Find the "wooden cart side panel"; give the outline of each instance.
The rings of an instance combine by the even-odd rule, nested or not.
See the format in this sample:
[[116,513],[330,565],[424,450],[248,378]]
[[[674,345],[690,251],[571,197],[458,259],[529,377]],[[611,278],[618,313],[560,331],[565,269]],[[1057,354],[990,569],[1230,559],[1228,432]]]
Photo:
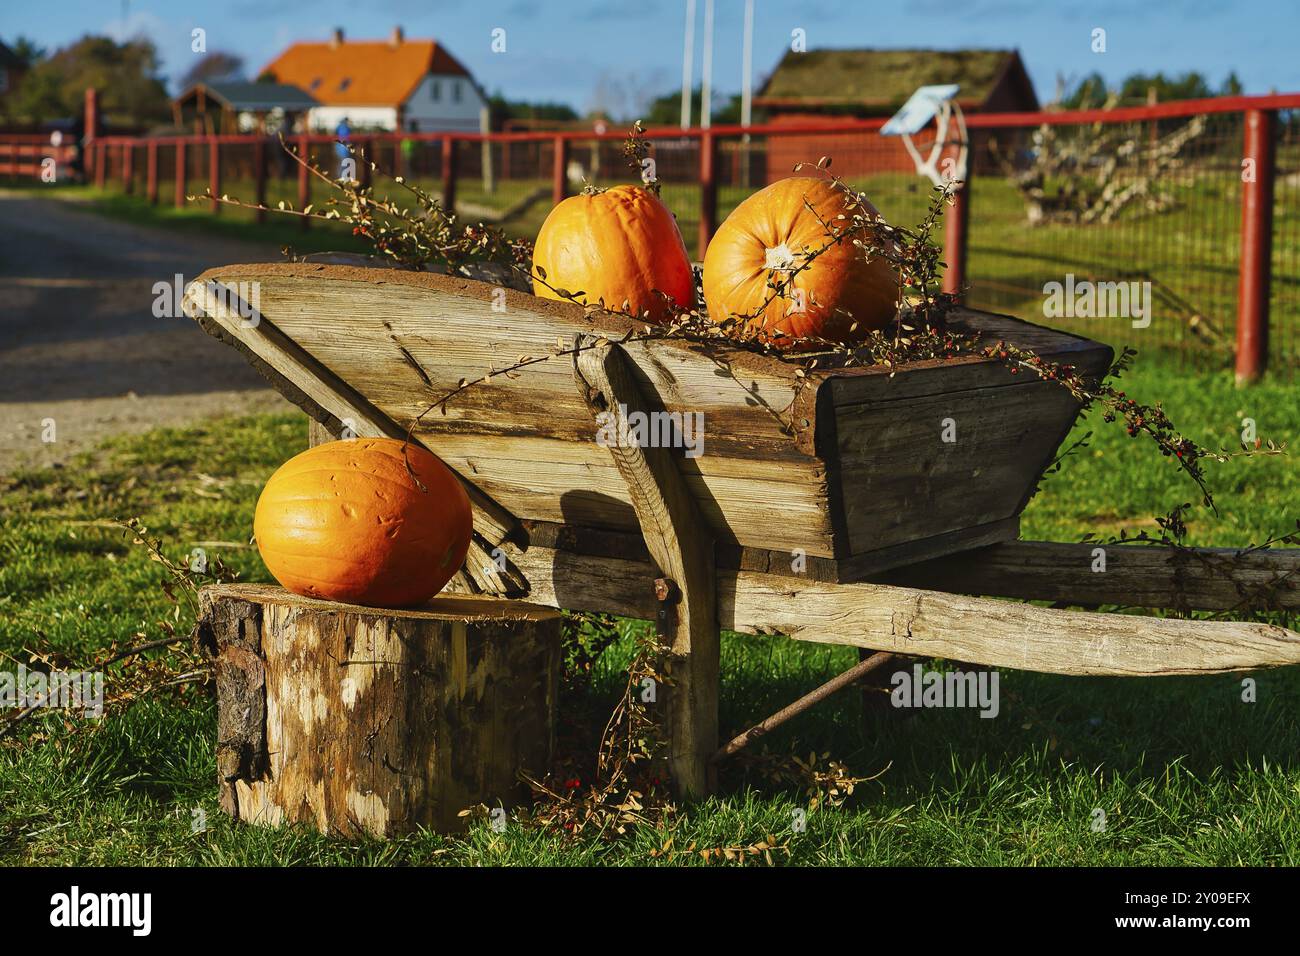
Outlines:
[[[408,423],[459,384],[502,364],[502,348],[509,348],[507,363],[527,354],[539,357],[593,326],[581,310],[540,310],[528,296],[504,312],[492,312],[492,300],[388,283],[265,277],[260,280],[261,322],[294,342],[339,381],[347,382],[391,422]],[[702,455],[684,459],[683,470],[703,512],[721,539],[754,547],[799,547],[816,556],[833,554],[825,472],[820,460],[790,434],[791,415],[812,441],[816,415],[796,402],[794,367],[748,353],[711,360],[685,342],[627,343],[643,393],[662,410],[703,415]],[[414,434],[508,510],[525,517],[617,528],[635,528],[627,492],[573,386],[571,357],[551,358],[496,380],[471,386],[440,410],[427,413]],[[252,280],[216,270],[209,276],[228,283]],[[485,320],[500,328],[500,338],[482,335]]]
[[1009,386],[945,392],[935,395],[841,407],[837,419],[841,488],[849,552],[854,554],[1014,518],[1078,408],[1073,396],[1055,384],[1036,381]]

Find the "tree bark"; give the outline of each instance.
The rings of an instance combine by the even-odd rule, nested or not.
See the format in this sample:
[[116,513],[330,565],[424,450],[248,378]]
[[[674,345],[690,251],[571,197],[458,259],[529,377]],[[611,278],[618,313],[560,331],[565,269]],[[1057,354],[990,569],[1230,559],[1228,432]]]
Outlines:
[[264,585],[225,585],[203,590],[199,640],[215,658],[218,699],[218,765],[221,806],[237,820],[267,826],[301,822],[334,834],[393,836],[424,826],[444,832],[463,830],[467,820],[458,813],[479,804],[508,806],[526,794],[519,773],[545,774],[552,756],[560,653],[560,613],[515,601],[446,595],[410,611],[375,609],[304,598]]

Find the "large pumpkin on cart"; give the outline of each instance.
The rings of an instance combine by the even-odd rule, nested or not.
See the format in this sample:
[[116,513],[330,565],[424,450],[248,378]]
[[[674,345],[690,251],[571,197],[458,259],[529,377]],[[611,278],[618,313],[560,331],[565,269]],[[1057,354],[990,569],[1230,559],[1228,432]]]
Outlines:
[[584,304],[596,305],[603,301],[607,308],[662,321],[670,312],[668,300],[685,309],[695,303],[694,276],[686,248],[672,213],[656,195],[641,186],[621,185],[606,190],[588,192],[565,199],[553,209],[541,227],[534,248],[534,293],[541,298],[564,299],[565,291]]
[[[848,191],[830,180],[799,175],[773,183],[743,201],[719,228],[709,244],[703,264],[705,302],[714,322],[743,316],[745,332],[780,346],[804,337],[851,344],[888,324],[896,314],[899,298],[899,277],[890,262],[881,255],[866,256],[848,234],[852,215],[879,215],[872,205],[850,207]],[[779,295],[773,289],[789,280]]]

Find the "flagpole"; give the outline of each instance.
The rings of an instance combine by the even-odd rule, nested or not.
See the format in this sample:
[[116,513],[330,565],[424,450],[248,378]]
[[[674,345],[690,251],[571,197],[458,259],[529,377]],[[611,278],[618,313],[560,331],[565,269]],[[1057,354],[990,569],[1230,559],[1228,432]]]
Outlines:
[[691,107],[694,34],[696,11],[696,0],[686,0],[686,17],[685,22],[680,125],[684,129],[690,128],[692,107]]

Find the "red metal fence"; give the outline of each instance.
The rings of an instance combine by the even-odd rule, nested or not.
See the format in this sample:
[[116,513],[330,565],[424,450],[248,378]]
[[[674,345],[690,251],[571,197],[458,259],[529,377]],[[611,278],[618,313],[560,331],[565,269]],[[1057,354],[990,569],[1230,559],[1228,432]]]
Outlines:
[[[967,286],[969,303],[1066,328],[1118,344],[1173,351],[1192,369],[1235,367],[1241,380],[1253,379],[1269,361],[1276,372],[1294,376],[1300,352],[1300,93],[1265,97],[1229,97],[1126,109],[970,116],[971,171],[945,226],[946,286]],[[866,192],[889,220],[919,222],[931,197],[931,183],[913,173],[898,138],[880,136],[881,120],[698,129],[655,129],[648,134],[663,196],[699,256],[719,222],[757,188],[789,174],[795,162],[832,157],[832,170]],[[418,182],[470,220],[485,219],[525,235],[534,232],[551,206],[587,182],[604,185],[633,178],[620,149],[624,133],[519,133],[486,134],[352,134],[381,172]],[[183,206],[187,194],[210,192],[274,206],[282,200],[300,209],[321,196],[322,185],[265,137],[237,136],[148,139],[108,136],[91,142],[86,153],[86,175],[96,184]],[[1053,283],[1081,289],[1081,283],[1128,283],[1150,297],[1149,321],[1133,311],[1097,316],[1054,313],[1049,291]],[[336,143],[330,135],[293,136],[288,144],[332,175],[337,173]],[[1035,190],[1036,156],[1076,156],[1064,168],[1048,170]],[[266,217],[210,202],[212,213]]]

